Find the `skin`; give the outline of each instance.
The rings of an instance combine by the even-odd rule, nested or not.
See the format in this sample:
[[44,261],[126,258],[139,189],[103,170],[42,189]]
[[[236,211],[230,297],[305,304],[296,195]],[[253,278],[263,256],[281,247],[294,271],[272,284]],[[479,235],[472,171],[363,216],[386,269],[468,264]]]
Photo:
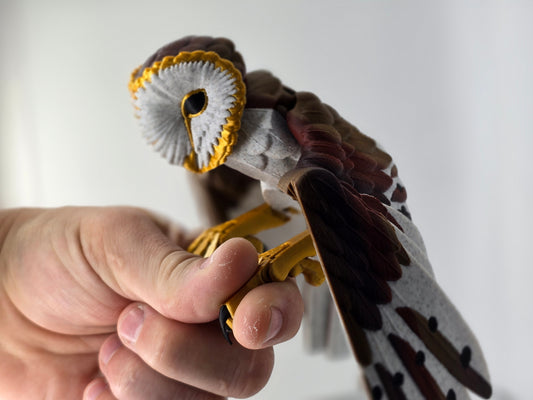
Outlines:
[[228,396],[240,398],[249,397],[263,388],[270,376],[274,361],[272,346],[295,336],[301,321],[304,304],[293,281],[263,285],[249,292],[237,310],[234,321],[235,343],[231,346],[225,342],[217,322],[219,306],[252,276],[257,265],[257,252],[245,239],[232,239],[221,245],[208,260],[183,251],[189,241],[183,231],[144,210],[120,207],[108,208],[72,208],[53,209],[19,209],[0,211],[0,391],[3,399],[155,399],[221,399]]

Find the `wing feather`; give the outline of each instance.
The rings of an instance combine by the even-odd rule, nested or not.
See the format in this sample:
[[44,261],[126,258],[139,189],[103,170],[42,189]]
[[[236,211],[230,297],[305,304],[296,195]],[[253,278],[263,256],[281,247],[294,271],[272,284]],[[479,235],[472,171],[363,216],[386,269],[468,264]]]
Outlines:
[[371,395],[376,399],[418,398],[443,399],[468,398],[465,387],[487,399],[491,394],[488,373],[480,347],[468,326],[436,282],[421,236],[412,221],[406,203],[407,195],[391,157],[372,140],[346,121],[334,110],[309,93],[295,93],[296,103],[287,114],[288,126],[303,149],[296,169],[288,173],[280,182],[280,188],[299,201],[354,352],[363,366]]
[[[282,184],[299,202],[307,222],[354,352],[364,369],[371,397],[379,399],[441,399],[468,398],[465,386],[483,397],[489,397],[491,393],[487,372],[480,348],[469,328],[434,280],[420,235],[409,219],[399,211],[359,196],[352,190],[347,190],[335,174],[320,167],[295,170],[285,176]],[[412,233],[410,238],[405,232]]]

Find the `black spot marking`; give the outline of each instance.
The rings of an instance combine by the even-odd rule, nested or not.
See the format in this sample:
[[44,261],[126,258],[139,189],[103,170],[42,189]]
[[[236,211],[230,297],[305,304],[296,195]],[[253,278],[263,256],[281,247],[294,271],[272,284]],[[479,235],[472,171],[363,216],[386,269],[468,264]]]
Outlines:
[[411,220],[412,219],[411,215],[405,206],[403,206],[400,208],[400,212],[409,219]]
[[420,366],[424,364],[425,362],[425,355],[423,351],[418,351],[415,356],[415,363]]
[[471,359],[472,354],[471,350],[469,346],[465,346],[462,351],[460,355],[460,359],[462,366],[466,368],[469,366]]
[[447,394],[446,396],[446,400],[456,400],[456,395],[454,390],[452,389],[450,389]]
[[436,318],[432,316],[432,317],[429,318],[428,323],[428,327],[431,332],[436,332],[438,328],[438,322]]
[[373,400],[381,400],[383,394],[382,390],[379,386],[375,386],[372,390],[372,396]]
[[404,376],[402,373],[398,372],[393,376],[393,384],[396,386],[400,386],[403,384],[404,380]]
[[[413,309],[406,307],[400,307],[395,310],[411,329],[422,341],[428,350],[450,373],[454,377],[462,384],[475,393],[484,398],[489,398],[492,392],[491,386],[487,379],[483,376],[471,366],[472,349],[468,347],[456,347],[438,330],[434,332],[430,331],[429,319]],[[389,334],[388,338],[409,372],[411,376],[415,377],[422,373],[424,367],[416,364],[415,360],[416,354],[415,350],[399,338]],[[406,363],[406,357],[411,357],[413,365],[417,369],[411,373],[412,367]],[[433,395],[425,397],[430,399],[439,398],[434,396],[432,392],[427,391]],[[441,399],[446,395],[443,392]],[[420,382],[423,384],[421,377]]]

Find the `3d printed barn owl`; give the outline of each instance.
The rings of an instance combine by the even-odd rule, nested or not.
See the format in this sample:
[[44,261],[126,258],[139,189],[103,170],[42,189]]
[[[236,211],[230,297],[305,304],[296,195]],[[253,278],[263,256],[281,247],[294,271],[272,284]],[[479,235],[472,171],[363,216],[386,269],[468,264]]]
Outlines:
[[283,280],[302,272],[309,283],[319,285],[326,277],[354,353],[364,372],[369,395],[372,399],[466,399],[468,389],[485,398],[492,396],[488,374],[481,350],[473,334],[436,282],[420,236],[410,217],[406,204],[406,193],[390,156],[313,94],[292,91],[266,71],[246,73],[242,57],[227,38],[187,37],[163,47],[132,73],[130,87],[138,119],[147,139],[169,162],[199,173],[221,173],[230,185],[233,173],[242,178],[241,174],[260,181],[265,204],[241,216],[207,230],[190,247],[190,251],[207,257],[223,241],[236,236],[249,237],[259,249],[261,245],[251,236],[261,231],[283,224],[297,211],[304,215],[308,228],[296,237],[260,254],[260,268],[254,277],[221,308],[221,321],[227,335],[231,328],[234,313],[244,295],[259,284]]

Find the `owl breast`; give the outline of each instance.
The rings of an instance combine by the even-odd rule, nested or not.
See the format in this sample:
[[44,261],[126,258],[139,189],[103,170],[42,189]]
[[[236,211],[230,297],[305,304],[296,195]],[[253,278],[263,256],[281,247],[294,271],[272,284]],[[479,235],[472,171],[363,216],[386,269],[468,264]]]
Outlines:
[[299,146],[289,129],[285,119],[276,111],[272,109],[245,109],[241,121],[241,127],[238,134],[238,141],[226,161],[225,165],[255,179],[261,181],[265,201],[275,208],[280,209],[290,206],[294,207],[296,203],[287,195],[277,188],[278,182],[283,175],[294,168],[299,160],[301,151]]

